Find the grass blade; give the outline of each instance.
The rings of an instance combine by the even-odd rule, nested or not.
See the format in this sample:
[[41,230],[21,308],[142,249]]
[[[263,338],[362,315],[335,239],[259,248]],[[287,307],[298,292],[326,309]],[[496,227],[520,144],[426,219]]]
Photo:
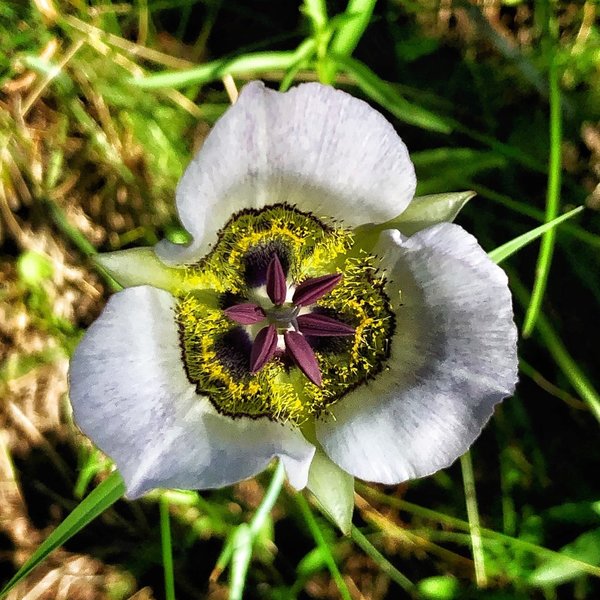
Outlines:
[[349,0],[345,14],[352,18],[348,19],[337,31],[332,40],[330,47],[331,52],[339,56],[349,57],[353,53],[368,25],[377,0]]
[[[543,211],[535,208],[523,202],[514,200],[506,195],[479,184],[468,178],[459,182],[464,189],[470,189],[477,193],[481,197],[491,201],[519,214],[526,216],[541,222],[545,221]],[[600,237],[590,231],[585,230],[576,224],[567,223],[563,226],[562,231],[584,243],[594,247],[600,249]]]
[[327,8],[325,0],[304,0],[302,10],[310,20],[313,26],[315,33],[322,31],[327,25],[328,21]]
[[486,587],[488,582],[486,573],[480,527],[480,522],[472,460],[470,451],[467,451],[460,459],[463,478],[465,498],[470,531],[472,551],[475,568],[475,575],[477,587],[482,588]]
[[[559,559],[551,559],[546,561],[532,572],[528,579],[530,583],[536,586],[543,587],[554,586],[562,584],[580,577],[584,572],[580,569],[572,569]],[[579,536],[573,541],[562,548],[559,553],[576,558],[588,563],[598,565],[600,564],[600,527],[586,532]]]
[[315,542],[322,553],[331,575],[338,589],[343,600],[353,600],[336,563],[330,548],[318,524],[313,515],[309,505],[302,493],[297,493],[295,497],[301,511]]
[[325,50],[326,54],[322,71],[322,82],[330,84],[334,81],[339,66],[337,60],[329,60],[329,55],[334,55],[340,58],[350,57],[355,49],[369,24],[375,5],[377,0],[349,0],[346,10],[342,13],[337,15],[333,20],[339,23],[328,46]]
[[253,540],[248,523],[242,523],[236,530],[232,539],[232,552],[229,583],[229,600],[242,600],[245,586],[248,569],[252,555]]
[[252,551],[255,540],[265,523],[281,491],[285,478],[285,470],[283,464],[279,461],[264,497],[250,523],[244,523],[237,527],[235,531],[228,541],[219,557],[216,567],[210,580],[215,580],[231,561],[230,576],[230,600],[242,600],[247,573],[252,555]]
[[378,550],[357,527],[353,527],[351,531],[351,539],[375,562],[382,572],[386,573],[390,579],[396,583],[409,594],[413,594],[415,590],[414,584],[391,563]]
[[[545,316],[540,314],[537,321],[539,334],[544,346],[582,399],[586,404],[600,424],[600,396],[589,379],[569,353],[559,336]],[[516,297],[522,305],[528,305],[530,298],[527,289],[516,276],[511,275],[511,287]]]
[[529,231],[500,246],[488,253],[491,259],[498,264],[518,251],[522,248],[550,230],[554,229],[561,223],[571,218],[582,211],[584,207],[580,206],[567,213]]
[[452,126],[448,120],[408,101],[396,91],[394,87],[381,79],[365,64],[355,59],[348,57],[332,55],[332,59],[337,63],[338,67],[352,77],[356,84],[366,95],[386,109],[401,121],[424,129],[449,134],[452,130]]
[[[385,494],[363,483],[357,482],[357,488],[358,492],[383,504],[394,507],[423,518],[432,520],[446,526],[467,532],[471,529],[469,523],[461,519]],[[600,577],[600,567],[591,564],[539,545],[483,527],[480,527],[482,541],[485,545],[488,541],[501,542],[512,548],[525,550],[539,557],[555,558],[571,565],[594,577]]]
[[125,487],[120,474],[115,470],[111,475],[89,494],[65,519],[48,537],[37,549],[0,592],[0,598],[5,597],[11,589],[21,581],[53,551],[62,545],[123,496],[125,492]]
[[190,85],[207,83],[220,79],[226,75],[238,76],[244,74],[254,74],[274,70],[286,70],[292,67],[297,59],[297,51],[274,51],[272,52],[256,52],[228,59],[222,59],[210,62],[191,69],[179,71],[168,71],[147,77],[130,79],[131,84],[142,89],[179,88]]
[[290,88],[298,71],[305,66],[312,58],[316,51],[317,47],[315,40],[310,37],[299,45],[294,52],[295,56],[294,60],[284,76],[280,82],[279,91],[284,92]]
[[281,491],[285,478],[285,470],[282,462],[280,460],[276,467],[272,479],[261,503],[250,522],[250,531],[254,539],[263,527],[266,520],[274,506]]
[[[548,222],[558,217],[560,199],[561,179],[561,150],[562,128],[560,78],[557,56],[553,55],[551,61],[549,75],[550,101],[550,150],[548,174],[548,182],[546,206],[546,221]],[[526,312],[522,332],[523,338],[531,335],[539,315],[551,266],[555,242],[556,232],[553,228],[544,233],[542,240],[536,268],[536,276],[530,302]]]

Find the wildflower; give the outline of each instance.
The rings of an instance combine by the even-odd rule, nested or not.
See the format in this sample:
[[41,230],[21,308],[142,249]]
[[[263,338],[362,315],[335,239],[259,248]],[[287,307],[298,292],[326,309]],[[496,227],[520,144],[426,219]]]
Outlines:
[[366,103],[320,84],[304,84],[282,95],[252,82],[216,125],[177,186],[177,208],[182,222],[193,238],[187,247],[163,241],[153,249],[137,249],[102,255],[98,262],[127,288],[112,297],[75,352],[70,369],[71,399],[77,424],[117,463],[132,498],[156,487],[211,488],[228,485],[261,472],[275,456],[282,460],[292,487],[309,488],[342,528],[348,528],[353,502],[353,477],[389,484],[427,475],[449,465],[471,445],[501,399],[512,393],[516,378],[516,334],[506,277],[468,232],[450,222],[465,201],[465,194],[413,198],[416,178],[406,148],[389,123]]

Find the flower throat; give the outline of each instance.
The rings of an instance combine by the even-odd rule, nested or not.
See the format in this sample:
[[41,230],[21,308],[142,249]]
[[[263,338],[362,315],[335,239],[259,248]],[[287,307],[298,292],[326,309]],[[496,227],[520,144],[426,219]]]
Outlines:
[[279,204],[237,214],[224,227],[213,250],[197,264],[188,267],[187,276],[197,290],[179,295],[177,314],[184,365],[189,381],[195,385],[198,394],[207,397],[219,412],[234,417],[266,417],[276,421],[300,424],[309,418],[323,416],[332,405],[353,389],[378,373],[388,357],[389,344],[395,324],[384,288],[385,278],[375,270],[374,257],[367,254],[348,256],[354,242],[351,230],[329,225],[288,205]]

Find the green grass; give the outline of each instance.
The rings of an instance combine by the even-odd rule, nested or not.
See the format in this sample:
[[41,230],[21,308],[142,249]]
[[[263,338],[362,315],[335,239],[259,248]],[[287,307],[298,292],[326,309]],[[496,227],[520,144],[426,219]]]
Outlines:
[[[600,372],[597,327],[600,293],[600,199],[594,191],[600,170],[600,34],[595,3],[510,0],[481,10],[475,2],[451,16],[428,1],[351,0],[347,5],[319,0],[292,3],[183,0],[0,2],[0,229],[2,321],[0,381],[6,417],[0,421],[0,476],[5,483],[0,534],[11,543],[0,555],[0,588],[20,598],[49,573],[58,587],[64,556],[75,556],[96,566],[97,576],[77,579],[69,597],[78,600],[96,585],[97,598],[124,599],[147,587],[156,598],[242,597],[267,599],[351,597],[390,598],[597,598],[600,591],[600,487],[597,475]],[[332,83],[370,102],[390,119],[408,145],[416,165],[420,195],[472,190],[477,192],[458,219],[509,273],[520,331],[521,380],[515,398],[505,401],[468,455],[451,468],[428,478],[392,488],[359,483],[353,533],[342,537],[309,500],[286,489],[281,465],[250,481],[223,490],[155,492],[136,502],[124,501],[122,480],[71,424],[65,393],[66,359],[117,283],[95,269],[91,257],[98,252],[156,243],[159,239],[186,240],[174,211],[174,188],[193,151],[230,102],[221,80],[231,75],[237,87],[257,77],[282,90],[307,79]]]

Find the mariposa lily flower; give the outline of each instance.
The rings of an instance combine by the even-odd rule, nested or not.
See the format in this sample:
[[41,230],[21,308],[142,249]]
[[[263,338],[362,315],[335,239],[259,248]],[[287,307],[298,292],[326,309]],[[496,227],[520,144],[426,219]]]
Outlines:
[[383,116],[353,96],[318,84],[303,84],[282,95],[254,82],[244,88],[236,104],[219,120],[177,186],[178,214],[193,240],[186,246],[162,242],[156,246],[101,255],[99,261],[126,289],[114,294],[75,352],[70,369],[70,394],[76,423],[118,465],[131,498],[157,487],[201,489],[225,486],[260,473],[275,456],[281,460],[294,489],[308,487],[344,531],[348,529],[352,512],[354,477],[390,485],[430,474],[451,464],[472,445],[498,402],[512,393],[516,379],[516,334],[507,279],[468,232],[450,222],[471,194],[438,195],[413,199],[416,175],[404,144]]

